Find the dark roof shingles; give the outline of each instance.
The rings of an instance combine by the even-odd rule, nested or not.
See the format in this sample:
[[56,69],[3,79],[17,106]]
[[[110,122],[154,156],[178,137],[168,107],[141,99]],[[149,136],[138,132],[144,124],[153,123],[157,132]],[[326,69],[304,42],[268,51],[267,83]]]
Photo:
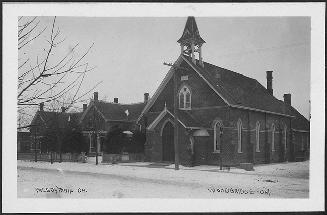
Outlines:
[[[145,105],[145,103],[125,104],[116,103],[112,103],[100,101],[98,101],[97,103],[96,101],[96,106],[106,119],[107,120],[119,120],[123,121],[127,120],[129,121],[133,121],[137,120],[138,117],[142,111]],[[125,112],[127,109],[129,114],[127,118],[127,116]]]
[[[273,96],[269,94],[265,87],[264,87],[256,80],[235,72],[204,62],[204,68],[195,64],[190,60],[186,57],[184,58],[195,67],[208,82],[227,100],[227,102],[233,105],[239,105],[247,107],[252,108],[283,114],[291,115],[291,112],[286,108],[284,103]],[[218,73],[220,77],[216,77]]]

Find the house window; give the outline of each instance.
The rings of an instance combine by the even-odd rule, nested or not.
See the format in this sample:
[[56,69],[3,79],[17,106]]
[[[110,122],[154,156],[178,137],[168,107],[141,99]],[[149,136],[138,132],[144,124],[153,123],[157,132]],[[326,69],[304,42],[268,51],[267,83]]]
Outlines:
[[272,140],[271,145],[273,153],[275,150],[275,144],[274,146],[275,142],[275,137],[274,139],[275,135],[275,126],[276,125],[272,124]]
[[220,130],[222,126],[221,122],[217,121],[214,125],[214,152],[219,153],[220,153],[221,143],[221,141]]
[[242,123],[241,119],[239,119],[237,124],[238,138],[238,153],[242,153]]
[[191,109],[191,93],[188,87],[184,86],[183,86],[180,91],[179,94],[179,108],[182,109]]
[[287,149],[287,128],[288,127],[284,126],[284,150],[286,153]]
[[301,137],[301,151],[304,151],[304,133]]
[[256,124],[256,152],[260,152],[260,124],[258,121]]

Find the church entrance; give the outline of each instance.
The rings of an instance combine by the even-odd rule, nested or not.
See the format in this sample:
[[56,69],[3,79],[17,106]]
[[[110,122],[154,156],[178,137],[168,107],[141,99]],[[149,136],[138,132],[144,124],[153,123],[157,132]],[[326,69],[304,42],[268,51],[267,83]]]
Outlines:
[[174,129],[173,124],[169,121],[167,121],[164,125],[162,132],[162,160],[165,161],[169,161],[174,162],[175,153],[174,152]]

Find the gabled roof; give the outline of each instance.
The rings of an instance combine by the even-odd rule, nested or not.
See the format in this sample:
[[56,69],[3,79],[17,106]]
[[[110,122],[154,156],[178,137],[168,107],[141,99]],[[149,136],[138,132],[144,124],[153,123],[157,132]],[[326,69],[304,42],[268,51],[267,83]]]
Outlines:
[[[98,112],[103,116],[104,120],[109,121],[135,121],[142,111],[145,105],[145,103],[124,104],[99,101],[95,102],[93,101],[88,107],[86,111],[83,114],[80,120],[84,120],[83,119],[88,111],[94,106],[95,106]],[[128,117],[126,113],[126,112],[128,109]]]
[[[138,122],[142,117],[152,106],[169,81],[173,76],[173,71],[174,71],[173,67],[171,67],[166,75],[162,81],[154,94],[149,100],[147,104],[145,106],[138,118],[137,121]],[[173,65],[175,66],[179,66],[183,60],[182,55],[180,55],[174,63]]]
[[[192,116],[183,111],[178,110],[178,122],[185,128],[200,128],[200,123],[195,120]],[[150,123],[147,129],[150,130],[154,129],[156,126],[167,114],[174,118],[174,114],[170,112],[167,108],[164,108],[164,110],[162,112],[154,114],[149,122]]]
[[250,78],[238,73],[204,62],[204,68],[198,65],[193,63],[188,57],[183,56],[186,62],[192,67],[219,93],[221,97],[225,99],[228,104],[233,107],[240,108],[249,108],[254,110],[277,114],[286,115],[292,115],[292,113],[286,108],[284,103],[276,98],[270,94],[265,87],[260,84],[257,80]]
[[290,117],[293,117],[291,111],[286,107],[284,103],[268,93],[267,89],[260,84],[257,80],[250,78],[238,73],[204,62],[204,67],[198,65],[198,60],[195,65],[190,58],[181,54],[172,67],[168,72],[164,79],[153,96],[149,101],[137,120],[139,121],[142,117],[152,106],[169,81],[173,76],[173,67],[180,66],[181,62],[184,61],[206,82],[217,95],[221,97],[228,106],[237,108],[269,113]]
[[193,40],[201,44],[205,43],[205,42],[201,37],[199,33],[197,25],[194,17],[193,16],[189,16],[186,23],[182,36],[177,42],[179,43],[183,43],[188,42],[192,40]]
[[[33,128],[33,125],[50,127],[57,126],[64,127],[68,125],[69,123],[73,125],[77,125],[79,119],[82,114],[83,113],[78,112],[74,112],[70,113],[64,112],[44,111],[37,111],[32,120],[31,125]],[[36,121],[39,116],[43,123],[42,125],[36,124]]]
[[310,121],[307,119],[301,114],[293,107],[292,106],[288,106],[288,107],[292,113],[295,117],[295,118],[292,122],[292,129],[304,131],[310,131]]

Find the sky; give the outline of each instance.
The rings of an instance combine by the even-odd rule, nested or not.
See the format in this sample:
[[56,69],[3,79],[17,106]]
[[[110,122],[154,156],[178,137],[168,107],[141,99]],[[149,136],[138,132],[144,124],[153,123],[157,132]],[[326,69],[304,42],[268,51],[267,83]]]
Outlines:
[[[67,39],[61,45],[57,53],[65,53],[76,43],[80,44],[80,55],[94,42],[94,46],[86,59],[90,66],[97,67],[84,79],[83,90],[87,90],[100,81],[103,81],[96,89],[99,93],[99,99],[112,102],[114,97],[118,97],[120,103],[131,103],[143,101],[143,95],[146,91],[152,96],[165,76],[169,69],[163,62],[173,63],[178,57],[180,53],[180,47],[177,41],[182,34],[187,17],[61,17],[56,18],[56,26],[60,28],[62,35]],[[258,80],[266,88],[266,71],[272,70],[274,95],[278,99],[283,100],[283,93],[292,93],[292,105],[305,117],[309,118],[310,82],[310,17],[195,17],[201,37],[206,41],[202,48],[203,60],[207,62],[242,74]],[[25,52],[32,55],[40,51],[44,45],[48,31],[34,42]],[[40,17],[41,24],[45,26],[51,24],[53,17]],[[82,107],[82,103],[77,105]],[[87,95],[91,98],[92,94]]]

